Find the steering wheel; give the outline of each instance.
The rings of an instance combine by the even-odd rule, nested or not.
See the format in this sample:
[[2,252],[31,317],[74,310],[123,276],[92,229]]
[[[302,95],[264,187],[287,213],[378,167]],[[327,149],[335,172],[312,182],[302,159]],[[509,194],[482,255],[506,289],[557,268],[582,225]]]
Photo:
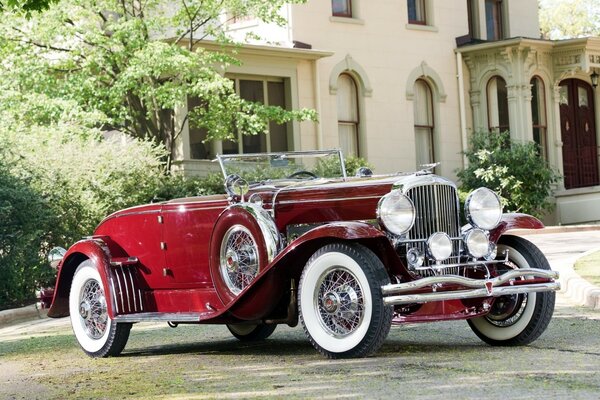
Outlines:
[[303,175],[309,176],[312,179],[316,179],[318,178],[317,175],[309,171],[304,170],[301,170],[297,171],[288,176],[288,178],[294,178],[299,177]]

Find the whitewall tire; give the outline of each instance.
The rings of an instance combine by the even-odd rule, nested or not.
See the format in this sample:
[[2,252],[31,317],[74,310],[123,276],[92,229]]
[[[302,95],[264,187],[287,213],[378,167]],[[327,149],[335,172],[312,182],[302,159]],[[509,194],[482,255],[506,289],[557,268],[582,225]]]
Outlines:
[[[555,292],[539,292],[518,295],[502,296],[496,299],[489,314],[468,320],[469,325],[476,335],[488,344],[503,346],[526,345],[537,339],[546,329],[553,314],[555,299]],[[520,269],[531,268],[550,269],[547,259],[535,245],[525,239],[515,236],[502,236],[498,245],[498,254],[504,254],[504,250],[508,250],[510,266]]]
[[299,309],[300,319],[307,337],[318,351],[330,358],[359,357],[366,356],[378,350],[389,332],[393,311],[393,307],[384,305],[380,287],[390,282],[388,274],[378,257],[366,247],[357,244],[335,243],[321,248],[309,259],[303,271],[299,286]]
[[78,342],[86,354],[93,357],[117,356],[123,349],[128,339],[131,327],[131,323],[115,323],[108,315],[106,303],[106,297],[108,293],[103,284],[97,268],[91,260],[85,260],[80,264],[75,272],[71,287],[69,298],[69,308],[72,328]]

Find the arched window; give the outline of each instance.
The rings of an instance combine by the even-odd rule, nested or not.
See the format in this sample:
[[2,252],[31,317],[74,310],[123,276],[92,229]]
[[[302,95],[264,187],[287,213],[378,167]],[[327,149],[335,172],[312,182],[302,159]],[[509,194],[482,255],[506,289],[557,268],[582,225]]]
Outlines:
[[487,87],[488,122],[488,127],[490,131],[497,132],[503,132],[509,130],[508,96],[506,82],[501,76],[494,76],[489,81]]
[[343,152],[346,156],[352,155],[359,156],[359,120],[358,97],[358,90],[356,82],[350,75],[343,73],[338,77],[337,88],[338,127],[340,147]]
[[535,75],[530,81],[532,93],[531,107],[532,115],[533,139],[540,147],[540,153],[543,158],[547,160],[547,123],[546,112],[545,89],[544,84],[541,78]]
[[435,155],[434,148],[434,125],[433,98],[431,89],[427,82],[423,79],[419,79],[415,82],[414,89],[414,123],[416,150],[416,158],[417,168],[424,164],[433,163]]

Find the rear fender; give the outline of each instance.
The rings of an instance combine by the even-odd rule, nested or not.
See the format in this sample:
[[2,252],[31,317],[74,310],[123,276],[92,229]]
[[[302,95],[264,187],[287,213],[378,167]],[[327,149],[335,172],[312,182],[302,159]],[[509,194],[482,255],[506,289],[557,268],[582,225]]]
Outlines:
[[538,219],[530,215],[518,213],[507,213],[502,216],[500,224],[495,229],[490,232],[490,240],[496,244],[501,236],[508,231],[514,229],[540,229],[544,228],[544,224]]
[[111,318],[114,317],[111,288],[108,277],[110,261],[110,254],[108,248],[101,240],[88,239],[76,243],[68,250],[60,264],[52,304],[48,312],[48,316],[55,318],[69,316],[69,295],[73,278],[77,268],[84,260],[89,259],[96,265],[104,287],[107,292],[105,294],[108,314]]

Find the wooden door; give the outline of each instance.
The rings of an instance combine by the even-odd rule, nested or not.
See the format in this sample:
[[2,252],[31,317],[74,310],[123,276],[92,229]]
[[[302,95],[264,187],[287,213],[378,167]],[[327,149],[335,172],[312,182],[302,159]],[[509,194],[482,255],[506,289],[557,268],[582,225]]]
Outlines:
[[563,146],[563,163],[565,187],[566,189],[599,185],[598,160],[594,112],[593,93],[591,86],[585,82],[577,79],[568,79],[560,83],[560,109],[561,131]]

